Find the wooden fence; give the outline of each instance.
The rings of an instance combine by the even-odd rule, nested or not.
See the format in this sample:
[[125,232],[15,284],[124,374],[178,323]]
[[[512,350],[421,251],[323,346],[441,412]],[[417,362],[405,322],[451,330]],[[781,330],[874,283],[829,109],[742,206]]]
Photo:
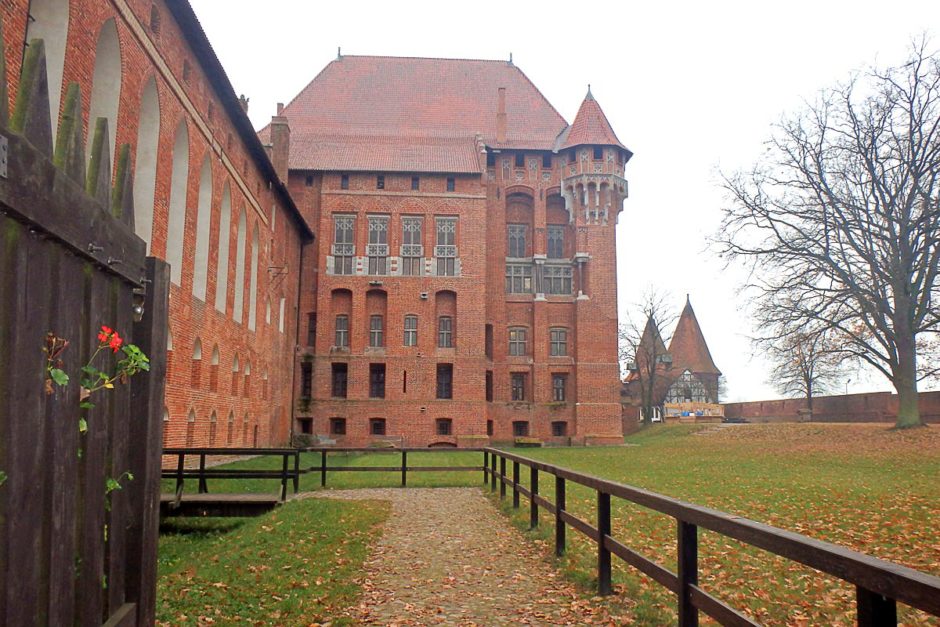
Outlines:
[[[355,448],[309,447],[299,450],[321,454],[320,466],[311,466],[303,472],[319,472],[321,479],[321,486],[325,487],[327,483],[327,472],[401,472],[401,487],[407,487],[407,476],[409,472],[420,472],[483,471],[485,466],[408,466],[408,452],[417,454],[438,452],[442,449],[424,448],[410,448],[378,449],[373,447]],[[394,455],[400,455],[400,464],[393,466],[328,466],[327,456],[330,452],[349,453],[353,452]],[[444,449],[447,450],[458,450],[462,452],[479,452],[483,449],[478,448]]]
[[[0,625],[152,624],[154,618],[159,481],[168,304],[168,266],[145,255],[145,243],[134,234],[129,148],[121,147],[113,187],[107,121],[99,118],[93,126],[93,152],[86,161],[80,94],[77,83],[68,87],[53,154],[43,42],[34,39],[28,47],[12,116],[8,116],[5,57],[0,47],[0,469],[6,476],[0,488]],[[109,326],[149,355],[151,371],[93,395],[94,407],[86,412],[87,432],[79,433],[80,370],[97,347],[100,326]],[[72,378],[66,387],[47,384],[45,348],[49,332],[70,342],[61,355],[62,367]],[[108,491],[109,479],[120,480],[121,488]]]
[[[940,617],[940,578],[838,546],[712,509],[691,504],[645,490],[573,471],[497,449],[487,448],[484,452],[484,483],[489,480],[491,490],[499,489],[501,499],[509,488],[512,492],[513,506],[519,508],[521,495],[529,500],[531,527],[538,526],[540,508],[553,515],[555,528],[555,551],[558,556],[565,552],[567,526],[588,537],[597,545],[597,574],[599,595],[611,594],[612,556],[616,556],[677,595],[680,627],[698,625],[699,612],[703,612],[723,625],[753,626],[758,624],[698,586],[698,528],[706,529],[805,565],[855,585],[858,624],[863,627],[897,625],[896,601]],[[619,498],[675,518],[677,527],[677,568],[674,572],[643,556],[611,536],[611,497]],[[596,495],[596,517],[594,525],[576,517],[565,507],[568,482],[592,489]],[[554,501],[549,500],[539,493],[540,472],[554,477]],[[520,467],[528,468],[530,489],[520,485]],[[507,473],[507,463],[511,463],[511,475]]]

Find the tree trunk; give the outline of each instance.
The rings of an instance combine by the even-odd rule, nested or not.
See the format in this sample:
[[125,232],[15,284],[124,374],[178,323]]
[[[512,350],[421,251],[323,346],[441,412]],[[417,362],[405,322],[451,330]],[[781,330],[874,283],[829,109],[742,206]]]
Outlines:
[[913,334],[905,334],[906,337],[899,333],[897,345],[899,362],[893,382],[899,397],[898,415],[895,427],[901,429],[918,426],[922,424],[920,417],[918,401],[915,342]]

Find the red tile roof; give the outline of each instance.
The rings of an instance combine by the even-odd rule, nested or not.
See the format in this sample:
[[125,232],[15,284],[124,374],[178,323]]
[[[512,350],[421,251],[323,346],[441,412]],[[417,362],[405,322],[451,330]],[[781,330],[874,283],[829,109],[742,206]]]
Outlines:
[[[505,61],[356,56],[341,56],[328,65],[282,110],[291,127],[291,169],[334,169],[480,172],[474,137],[480,133],[487,145],[498,148],[553,149],[567,123],[517,66]],[[506,88],[506,142],[496,143],[496,123],[499,88]],[[259,134],[266,140],[267,128]]]
[[682,312],[669,347],[669,351],[673,358],[673,368],[680,372],[687,369],[694,373],[721,374],[713,361],[689,299],[687,297],[687,302]]
[[562,139],[559,149],[563,149],[580,145],[614,145],[630,152],[618,139],[603,111],[593,96],[589,87],[588,92],[577,114],[574,122],[569,128]]

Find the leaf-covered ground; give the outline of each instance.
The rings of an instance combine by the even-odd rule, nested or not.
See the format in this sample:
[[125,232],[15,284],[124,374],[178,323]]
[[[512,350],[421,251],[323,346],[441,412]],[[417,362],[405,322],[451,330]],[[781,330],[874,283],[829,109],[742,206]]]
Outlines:
[[[529,455],[563,466],[649,489],[838,544],[940,576],[940,427],[895,431],[884,425],[779,424],[714,427],[656,426],[628,439],[634,446],[623,448],[538,450]],[[836,579],[709,532],[700,533],[700,579],[704,587],[764,624],[854,624],[854,589]],[[614,535],[631,547],[674,571],[676,529],[673,519],[614,499]],[[665,623],[675,622],[675,597],[615,559],[615,578],[635,602],[636,617],[640,622]],[[574,536],[564,570],[590,585],[594,566],[594,548],[583,537]],[[594,522],[595,500],[586,490],[570,489],[567,505],[587,521]],[[900,621],[913,625],[937,625],[938,620],[900,605]],[[553,494],[550,476],[540,485],[542,494]]]
[[356,602],[362,591],[361,582],[362,563],[380,533],[380,527],[390,511],[387,502],[362,501],[357,504],[312,499],[293,501],[262,517],[251,519],[175,519],[163,523],[160,535],[157,622],[162,625],[308,625],[335,619],[333,625],[355,624],[342,618],[343,609]]

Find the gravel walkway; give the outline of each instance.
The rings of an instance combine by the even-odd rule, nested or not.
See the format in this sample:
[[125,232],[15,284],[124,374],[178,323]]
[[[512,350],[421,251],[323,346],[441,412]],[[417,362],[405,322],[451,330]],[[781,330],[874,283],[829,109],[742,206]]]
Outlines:
[[316,492],[304,496],[320,498],[387,500],[392,503],[392,512],[382,536],[364,565],[363,596],[358,606],[350,609],[350,616],[362,624],[395,626],[416,625],[555,625],[620,624],[620,620],[612,621],[604,608],[583,596],[539,554],[537,548],[512,526],[476,488],[410,488],[406,489],[369,489]]

